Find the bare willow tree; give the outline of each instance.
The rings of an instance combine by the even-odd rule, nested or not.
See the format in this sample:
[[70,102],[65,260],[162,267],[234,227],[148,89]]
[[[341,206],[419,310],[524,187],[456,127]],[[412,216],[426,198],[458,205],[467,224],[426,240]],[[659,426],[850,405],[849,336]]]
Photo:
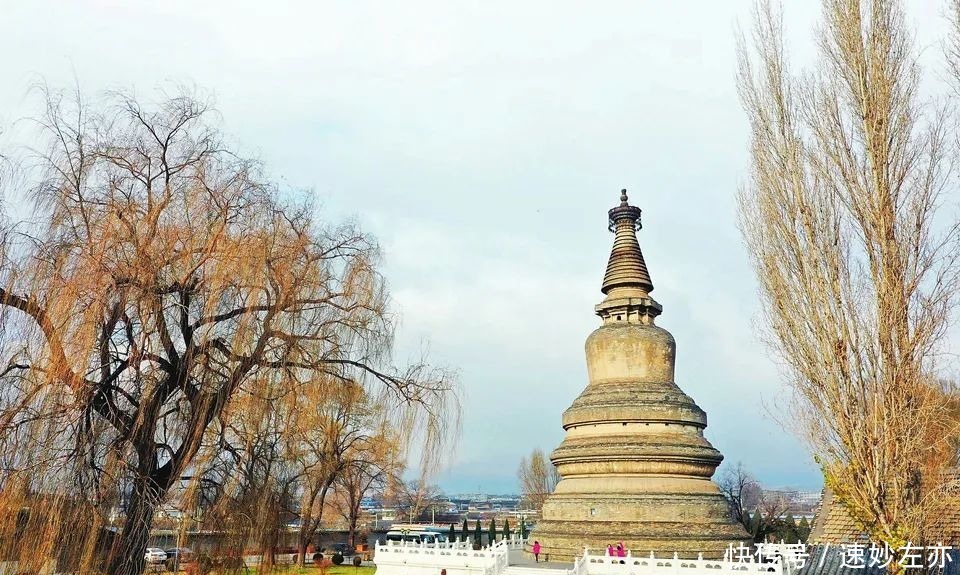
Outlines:
[[298,469],[298,483],[301,494],[300,526],[298,536],[298,560],[302,565],[306,559],[306,548],[315,536],[321,524],[328,496],[337,481],[342,479],[356,459],[366,456],[367,452],[381,452],[384,467],[401,461],[401,443],[408,440],[406,430],[394,430],[381,403],[372,398],[360,385],[340,385],[334,393],[315,394],[318,388],[308,389],[297,397],[296,417],[288,423],[288,456]]
[[395,438],[384,433],[360,442],[351,448],[345,459],[347,464],[337,478],[336,486],[338,495],[336,507],[341,518],[346,521],[348,528],[348,541],[353,548],[358,544],[358,524],[361,514],[361,506],[363,499],[373,491],[385,488],[392,477],[396,477],[402,470],[402,462],[397,459],[397,446]]
[[535,448],[528,457],[522,457],[518,469],[518,476],[523,497],[528,500],[533,508],[540,512],[546,499],[553,491],[560,479],[559,474],[555,467],[540,448]]
[[259,573],[271,569],[275,562],[275,551],[282,543],[289,524],[297,518],[296,504],[300,467],[289,456],[287,431],[290,420],[297,416],[290,408],[289,397],[295,394],[287,390],[284,379],[261,381],[233,399],[221,417],[224,428],[217,436],[221,450],[206,452],[215,457],[210,463],[199,459],[195,465],[204,467],[201,476],[204,483],[218,487],[216,493],[204,510],[204,526],[220,533],[219,546],[223,549],[248,548],[258,550],[262,558],[258,566]]
[[954,172],[955,150],[948,134],[948,109],[922,100],[918,94],[920,70],[899,2],[891,0],[824,0],[816,67],[804,76],[790,72],[783,44],[781,14],[766,0],[758,6],[752,41],[740,44],[739,90],[751,127],[751,176],[740,197],[741,226],[760,286],[769,343],[782,361],[797,400],[796,420],[824,472],[826,484],[870,538],[898,549],[908,541],[923,541],[944,483],[944,466],[951,461],[949,437],[957,434],[956,422],[944,410],[951,400],[937,378],[940,347],[954,307],[958,284],[958,224],[937,212]]
[[[29,501],[5,501],[0,511],[28,507],[50,493],[96,512],[81,515],[94,541],[82,546],[86,572],[99,560],[110,574],[141,573],[154,513],[173,487],[199,461],[213,460],[221,450],[231,401],[265,381],[283,381],[293,386],[363,384],[397,410],[397,417],[432,438],[449,436],[447,426],[459,409],[451,374],[419,362],[399,370],[391,365],[392,325],[375,242],[353,226],[320,226],[309,201],[284,199],[253,163],[228,150],[212,123],[209,106],[186,94],[147,107],[126,94],[109,94],[98,107],[48,91],[38,125],[47,145],[28,164],[34,177],[7,181],[32,181],[33,220],[5,225],[0,266],[0,347],[7,363],[0,380],[0,453],[17,454],[0,473],[0,499],[17,492],[39,494]],[[35,530],[30,555],[55,543],[57,529]],[[53,513],[50,525],[67,523],[69,519]]]

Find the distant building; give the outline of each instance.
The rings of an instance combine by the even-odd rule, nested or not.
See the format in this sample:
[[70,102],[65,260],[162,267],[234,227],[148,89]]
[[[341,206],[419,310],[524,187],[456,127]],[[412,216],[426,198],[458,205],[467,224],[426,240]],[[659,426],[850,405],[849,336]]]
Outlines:
[[796,518],[804,517],[813,518],[816,510],[820,502],[821,494],[819,491],[809,491],[790,489],[763,489],[763,495],[768,498],[771,497],[779,498],[783,505],[782,515],[785,516],[789,514]]
[[821,497],[821,491],[796,491],[795,496],[798,503],[815,507],[820,503]]

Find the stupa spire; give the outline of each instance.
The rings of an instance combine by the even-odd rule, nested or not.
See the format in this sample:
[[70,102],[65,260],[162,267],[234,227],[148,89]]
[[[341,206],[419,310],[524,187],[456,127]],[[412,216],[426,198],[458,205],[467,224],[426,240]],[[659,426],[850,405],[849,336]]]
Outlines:
[[636,236],[636,231],[641,228],[641,209],[628,203],[627,189],[622,189],[619,205],[609,210],[609,230],[616,234],[601,289],[605,295],[615,288],[621,287],[638,289],[648,294],[653,291],[653,285]]

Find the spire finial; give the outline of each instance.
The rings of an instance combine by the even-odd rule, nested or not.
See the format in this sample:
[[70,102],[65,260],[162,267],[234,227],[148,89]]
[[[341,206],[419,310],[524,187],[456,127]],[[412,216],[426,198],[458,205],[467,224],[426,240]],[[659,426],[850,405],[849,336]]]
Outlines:
[[615,287],[634,287],[649,293],[654,289],[636,237],[636,232],[640,227],[641,209],[628,204],[627,190],[623,189],[620,196],[620,204],[608,211],[609,230],[615,233],[615,239],[601,291],[606,294]]

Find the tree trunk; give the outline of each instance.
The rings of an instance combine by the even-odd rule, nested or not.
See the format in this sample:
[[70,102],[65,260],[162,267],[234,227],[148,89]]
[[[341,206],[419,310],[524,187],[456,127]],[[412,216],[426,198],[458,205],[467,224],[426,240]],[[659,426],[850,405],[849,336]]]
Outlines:
[[145,561],[144,557],[153,520],[153,515],[159,499],[156,495],[156,489],[150,489],[149,485],[153,483],[149,478],[139,478],[135,480],[123,527],[113,546],[107,569],[108,575],[141,575],[145,569]]
[[349,538],[350,544],[354,550],[357,544],[356,539],[356,527],[358,522],[359,514],[360,499],[358,498],[355,503],[351,501],[351,505],[349,521]]
[[319,493],[314,499],[319,499],[319,511],[314,521],[305,523],[301,522],[301,528],[299,540],[298,557],[298,561],[301,566],[305,565],[306,546],[319,528],[323,513],[323,507],[325,502],[325,498],[330,486],[332,485],[333,480],[331,479],[324,484]]
[[304,566],[306,565],[306,550],[319,527],[319,518],[311,519],[305,524],[302,524],[299,538],[298,539],[298,561],[299,565]]
[[349,523],[348,539],[351,549],[356,549],[356,521],[351,512],[351,519]]
[[310,496],[304,507],[307,511],[301,513],[297,550],[298,549],[297,564],[301,566],[305,566],[306,549],[314,532],[312,511],[317,494],[316,492],[311,492]]
[[261,556],[263,559],[257,571],[263,573],[273,571],[277,561],[277,550],[279,543],[279,533],[274,529],[270,529],[263,537],[261,547]]
[[301,523],[298,538],[298,551],[297,564],[301,566],[305,566],[306,549],[312,536],[313,529],[311,525],[312,521],[312,514],[309,510],[304,516],[301,516]]

